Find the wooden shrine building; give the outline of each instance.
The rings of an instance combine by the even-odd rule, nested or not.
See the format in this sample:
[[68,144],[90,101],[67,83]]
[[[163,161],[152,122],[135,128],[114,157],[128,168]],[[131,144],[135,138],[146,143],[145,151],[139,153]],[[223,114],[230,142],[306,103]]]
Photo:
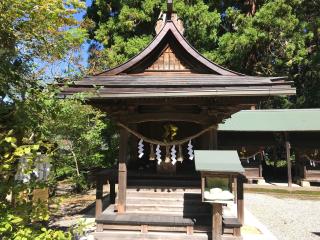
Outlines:
[[[270,96],[295,94],[295,90],[285,78],[248,76],[232,71],[210,61],[193,48],[183,35],[184,30],[182,22],[172,10],[172,1],[168,0],[168,12],[158,22],[156,28],[156,37],[142,52],[123,64],[93,76],[89,76],[68,86],[62,93],[66,96],[81,92],[89,92],[88,102],[93,105],[107,112],[111,119],[120,127],[120,145],[117,174],[118,188],[114,212],[103,212],[96,220],[105,231],[109,225],[110,229],[117,229],[120,224],[129,223],[137,215],[130,216],[130,221],[123,214],[136,213],[140,216],[151,213],[157,216],[182,216],[210,214],[206,206],[202,206],[201,200],[196,193],[200,193],[200,175],[195,169],[193,158],[193,150],[217,149],[217,125],[241,109],[247,109]],[[181,231],[181,227],[189,221],[185,219],[180,221],[174,220],[170,221],[166,217],[166,223],[159,221],[163,218],[155,217],[147,221],[153,222],[160,218],[153,230],[158,230],[166,226],[168,231]],[[170,205],[172,198],[180,199],[184,190],[191,193],[182,201],[182,206]],[[161,190],[157,199],[149,192],[141,195],[146,188]],[[148,232],[148,224],[140,219],[141,231]],[[120,218],[124,221],[111,221],[107,214]],[[185,207],[188,200],[194,208],[188,212]],[[137,229],[129,224],[125,229]],[[193,232],[188,224],[188,234]]]
[[[310,186],[310,183],[320,183],[320,145],[319,141],[320,137],[320,127],[319,123],[320,115],[320,109],[270,109],[268,110],[243,110],[234,114],[231,118],[225,121],[225,123],[219,124],[218,145],[224,149],[236,149],[241,152],[243,148],[246,152],[242,159],[242,163],[245,168],[245,175],[248,180],[263,180],[261,159],[265,158],[261,154],[264,149],[270,147],[273,149],[273,156],[268,156],[273,160],[279,160],[275,154],[276,148],[282,145],[285,153],[283,157],[287,162],[287,171],[288,185],[290,188],[294,180],[302,186]],[[255,159],[248,159],[255,154]]]

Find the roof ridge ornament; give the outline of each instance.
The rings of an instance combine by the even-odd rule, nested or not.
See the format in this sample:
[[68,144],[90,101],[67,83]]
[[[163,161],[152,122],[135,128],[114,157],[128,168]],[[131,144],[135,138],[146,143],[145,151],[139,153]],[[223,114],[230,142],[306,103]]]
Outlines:
[[183,21],[179,18],[177,14],[173,9],[173,0],[167,0],[167,11],[163,12],[161,10],[160,16],[159,14],[158,20],[156,24],[155,29],[156,34],[160,34],[159,33],[163,28],[167,22],[171,22],[175,25],[179,32],[183,35],[185,30],[183,25]]
[[173,0],[167,0],[167,20],[171,20],[171,18],[173,11]]

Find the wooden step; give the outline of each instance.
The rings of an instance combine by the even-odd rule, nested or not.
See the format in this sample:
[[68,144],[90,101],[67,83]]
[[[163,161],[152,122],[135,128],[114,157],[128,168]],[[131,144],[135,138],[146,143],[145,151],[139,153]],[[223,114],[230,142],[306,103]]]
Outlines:
[[161,192],[139,191],[127,191],[126,212],[137,213],[158,213],[163,214],[167,213],[176,215],[180,216],[187,215],[191,215],[197,213],[204,215],[210,214],[211,210],[211,205],[207,204],[201,202],[201,193],[170,192]]
[[151,189],[145,190],[127,189],[126,194],[127,192],[127,196],[152,197],[162,197],[166,198],[181,197],[186,197],[190,198],[195,197],[201,197],[201,193],[200,191],[188,189],[188,191],[159,191],[149,190]]
[[98,232],[94,233],[94,236],[96,240],[164,240],[162,239],[171,240],[209,240],[208,234],[202,233],[203,234],[198,234],[188,235],[185,233],[170,233],[154,232],[150,232],[146,234],[138,232],[128,231],[112,231],[108,230],[110,231]]
[[232,218],[228,217],[230,218],[223,218],[223,224],[225,228],[238,228],[242,227],[242,225],[238,219],[239,218]]
[[211,208],[210,206],[202,205],[190,205],[186,206],[180,205],[171,205],[161,204],[163,205],[155,204],[148,204],[150,205],[142,204],[127,204],[126,206],[126,210],[129,214],[129,212],[134,212],[136,213],[140,212],[142,213],[146,212],[163,213],[173,212],[180,215],[195,213],[201,213],[210,214],[211,212]]
[[194,225],[194,221],[190,218],[185,218],[181,216],[165,216],[157,214],[138,214],[127,213],[123,214],[115,214],[111,215],[103,214],[96,218],[96,222],[99,223],[108,224],[131,225],[135,225],[140,226],[138,225],[167,226],[177,227],[180,226],[192,226]]
[[181,206],[195,204],[201,204],[201,200],[199,199],[192,199],[174,198],[147,198],[133,197],[129,197],[131,198],[127,198],[126,204],[158,204],[160,205],[165,203],[169,205],[179,205]]
[[169,212],[168,210],[167,212],[161,211],[163,212],[157,211],[146,211],[140,212],[142,211],[137,211],[131,210],[131,211],[127,213],[138,214],[156,214],[160,215],[177,216],[189,217],[191,218],[196,216],[199,217],[208,217],[212,216],[210,214],[212,213],[208,212],[191,212],[173,211]]
[[179,193],[200,193],[201,191],[199,187],[181,187],[163,186],[128,186],[127,188],[127,192],[133,191],[142,192],[159,192],[168,193],[172,192]]
[[201,203],[201,195],[196,193],[187,193],[183,194],[179,193],[154,193],[128,192],[127,195],[127,203],[131,203],[129,202],[135,203],[139,202],[140,203],[144,202],[145,203],[150,202],[154,203],[157,202],[160,204],[164,202],[172,203],[170,202],[182,203],[186,202],[191,203]]
[[201,187],[201,183],[200,180],[183,180],[171,179],[173,180],[167,179],[148,179],[150,180],[142,179],[129,179],[128,182],[128,186],[147,186],[152,187],[157,186],[168,187],[168,186],[176,188],[189,187],[196,187],[200,188]]

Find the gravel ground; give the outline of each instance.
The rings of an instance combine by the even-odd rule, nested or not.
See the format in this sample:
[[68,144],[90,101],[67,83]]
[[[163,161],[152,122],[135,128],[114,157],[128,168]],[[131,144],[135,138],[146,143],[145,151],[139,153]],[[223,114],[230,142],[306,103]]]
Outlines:
[[297,199],[288,197],[277,197],[264,194],[259,194],[247,193],[245,196],[245,207],[258,219],[280,240],[320,240],[320,199],[310,200]]

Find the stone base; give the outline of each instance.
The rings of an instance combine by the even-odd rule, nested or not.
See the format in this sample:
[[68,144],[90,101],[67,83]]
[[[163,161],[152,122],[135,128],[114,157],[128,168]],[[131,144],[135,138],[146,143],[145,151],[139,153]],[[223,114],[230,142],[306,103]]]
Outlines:
[[305,181],[301,180],[300,183],[301,186],[304,187],[310,187],[310,182],[309,181]]

